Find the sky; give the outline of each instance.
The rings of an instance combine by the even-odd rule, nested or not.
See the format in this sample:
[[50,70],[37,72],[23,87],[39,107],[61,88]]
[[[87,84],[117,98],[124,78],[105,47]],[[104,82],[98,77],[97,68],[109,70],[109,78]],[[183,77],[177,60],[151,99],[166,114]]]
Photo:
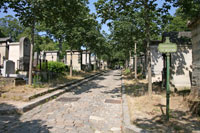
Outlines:
[[[93,3],[99,1],[97,0],[89,0],[89,2],[90,2],[88,6],[89,6],[90,10],[91,13],[95,13],[96,15],[96,12],[95,7]],[[0,14],[0,18],[5,17],[7,15],[13,15],[14,17],[15,13],[10,9],[8,9],[8,13],[3,13],[1,10]],[[103,24],[102,27],[102,32],[103,30],[107,33],[110,33],[109,30],[108,26],[105,24]],[[174,14],[176,10],[176,8],[172,7],[170,11],[169,11],[171,15],[175,15]],[[164,1],[165,0],[157,0],[158,5],[161,6]],[[100,24],[101,18],[96,19],[99,21]]]

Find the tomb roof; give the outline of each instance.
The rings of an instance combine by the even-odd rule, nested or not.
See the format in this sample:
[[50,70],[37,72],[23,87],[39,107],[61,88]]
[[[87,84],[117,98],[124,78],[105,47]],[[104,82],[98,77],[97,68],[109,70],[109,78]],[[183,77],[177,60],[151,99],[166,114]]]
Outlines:
[[162,40],[152,40],[150,41],[150,45],[159,45],[159,43],[161,43],[165,42],[165,38],[168,37],[170,38],[170,42],[175,43],[178,45],[191,45],[191,32],[189,31],[185,31],[181,32],[164,32],[162,36]]
[[12,41],[10,37],[2,37],[4,38],[0,38],[0,42],[3,42]]

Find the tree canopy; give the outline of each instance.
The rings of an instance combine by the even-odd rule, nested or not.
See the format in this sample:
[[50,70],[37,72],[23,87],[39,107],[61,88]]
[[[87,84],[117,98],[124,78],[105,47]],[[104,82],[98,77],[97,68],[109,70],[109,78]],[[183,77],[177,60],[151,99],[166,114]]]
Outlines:
[[199,14],[200,10],[200,0],[167,0],[173,2],[173,4],[175,7],[179,7],[186,17],[187,17],[192,20],[196,18],[200,17],[200,12]]
[[17,41],[19,35],[24,31],[24,27],[21,25],[20,24],[18,20],[19,19],[17,19],[10,15],[5,16],[4,18],[0,18],[0,29],[3,35],[7,37],[11,37],[13,40],[13,41]]
[[187,31],[189,30],[187,26],[188,18],[184,16],[186,15],[184,13],[183,15],[181,8],[178,8],[175,13],[173,17],[172,15],[172,18],[169,22],[167,26],[165,27],[165,31],[169,32],[174,31],[180,32],[181,31]]

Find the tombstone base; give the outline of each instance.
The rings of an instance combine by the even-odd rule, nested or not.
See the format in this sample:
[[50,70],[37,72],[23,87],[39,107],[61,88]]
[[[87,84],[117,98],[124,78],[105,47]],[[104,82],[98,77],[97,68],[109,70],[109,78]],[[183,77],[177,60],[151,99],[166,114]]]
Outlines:
[[28,72],[26,71],[19,71],[19,73],[18,71],[19,75],[23,75],[24,77],[28,77]]
[[0,87],[10,86],[15,87],[15,86],[24,85],[26,84],[26,81],[21,78],[14,78],[8,77],[10,78],[0,77]]

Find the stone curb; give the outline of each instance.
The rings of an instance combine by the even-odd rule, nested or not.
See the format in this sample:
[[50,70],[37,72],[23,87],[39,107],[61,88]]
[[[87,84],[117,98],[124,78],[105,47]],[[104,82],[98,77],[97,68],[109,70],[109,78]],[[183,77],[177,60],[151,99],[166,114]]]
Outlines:
[[36,107],[37,106],[47,102],[50,100],[54,99],[58,96],[61,95],[66,92],[71,90],[80,85],[82,85],[82,84],[87,82],[99,76],[108,71],[104,71],[93,75],[91,75],[90,76],[83,78],[85,79],[77,80],[77,81],[70,84],[68,83],[67,85],[60,87],[59,85],[59,89],[56,90],[51,93],[45,95],[35,99],[32,101],[31,101],[25,105],[21,107],[18,108],[14,107],[7,109],[0,109],[0,115],[17,114],[21,114],[26,112]]
[[122,127],[122,132],[125,133],[149,133],[143,129],[139,128],[135,125],[131,124],[130,115],[128,107],[128,105],[126,97],[124,82],[123,77],[122,80],[122,114],[123,112],[122,116],[123,114]]
[[34,99],[42,96],[53,92],[59,90],[57,89],[61,89],[65,87],[69,86],[73,84],[75,84],[85,79],[89,78],[98,74],[102,72],[99,72],[85,77],[83,79],[75,80],[72,81],[65,84],[61,84],[57,86],[44,90],[33,95],[26,96],[25,101],[30,101]]

